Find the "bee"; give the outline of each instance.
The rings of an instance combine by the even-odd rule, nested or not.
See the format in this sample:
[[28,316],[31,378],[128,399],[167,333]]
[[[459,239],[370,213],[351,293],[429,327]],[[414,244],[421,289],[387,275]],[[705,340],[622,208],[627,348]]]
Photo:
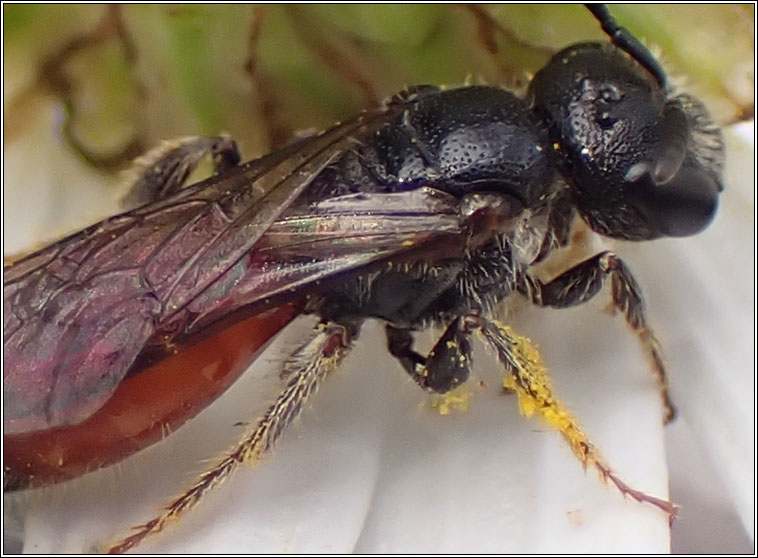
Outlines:
[[[711,222],[721,187],[722,145],[719,133],[697,98],[670,93],[665,75],[654,58],[599,7],[593,11],[615,43],[577,44],[561,52],[533,78],[525,98],[485,85],[446,90],[430,86],[410,87],[377,108],[260,159],[240,165],[236,146],[226,138],[193,138],[152,153],[131,195],[149,203],[75,234],[6,268],[6,398],[6,441],[51,429],[75,428],[99,415],[127,383],[153,373],[155,363],[234,324],[254,320],[253,332],[273,324],[256,344],[262,346],[297,313],[319,317],[318,327],[284,364],[280,394],[233,452],[169,507],[169,512],[113,549],[125,550],[187,508],[242,461],[255,460],[270,447],[356,340],[366,317],[385,321],[388,348],[413,380],[426,390],[446,394],[469,379],[471,355],[470,337],[478,332],[496,353],[523,405],[549,410],[576,427],[554,397],[530,342],[490,316],[498,303],[518,292],[538,306],[569,306],[584,302],[602,287],[604,276],[613,284],[613,304],[640,339],[659,376],[665,399],[663,368],[635,281],[619,257],[602,251],[547,282],[532,274],[531,268],[568,242],[569,226],[577,215],[599,234],[633,240],[694,234]],[[585,437],[563,426],[562,431],[584,463],[595,467],[626,493],[672,512],[669,502],[629,489],[605,464]],[[178,189],[196,158],[211,151],[216,166],[213,178]],[[433,323],[446,329],[427,356],[414,350],[412,333]],[[36,484],[44,475],[25,476],[9,468],[6,452],[6,476],[14,487]],[[187,418],[159,424],[174,430]],[[28,368],[36,377],[30,389]]]

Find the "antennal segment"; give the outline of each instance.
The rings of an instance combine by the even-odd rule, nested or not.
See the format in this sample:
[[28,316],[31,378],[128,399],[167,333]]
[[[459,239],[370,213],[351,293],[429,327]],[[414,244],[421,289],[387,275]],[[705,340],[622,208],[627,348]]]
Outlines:
[[601,24],[602,29],[610,38],[612,43],[627,53],[651,73],[662,87],[665,88],[667,83],[666,75],[658,61],[648,49],[627,29],[619,25],[615,19],[610,13],[605,4],[585,4],[585,6]]

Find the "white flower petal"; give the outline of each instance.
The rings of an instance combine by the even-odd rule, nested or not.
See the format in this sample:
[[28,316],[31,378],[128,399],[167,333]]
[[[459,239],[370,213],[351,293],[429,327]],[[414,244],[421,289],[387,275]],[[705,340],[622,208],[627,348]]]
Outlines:
[[[691,549],[692,540],[699,540],[714,551],[749,552],[754,539],[755,481],[755,382],[754,361],[755,339],[754,297],[755,279],[755,174],[754,122],[747,122],[726,130],[727,150],[726,188],[721,197],[721,207],[714,223],[698,237],[662,243],[659,262],[665,262],[672,272],[662,273],[648,293],[669,362],[673,389],[681,411],[680,424],[674,425],[669,437],[676,452],[670,455],[674,495],[684,506],[681,515],[682,543]],[[736,513],[741,520],[744,533],[737,527],[720,531],[712,526],[718,516],[729,517]],[[708,508],[691,509],[689,502]],[[707,463],[692,463],[703,458]]]

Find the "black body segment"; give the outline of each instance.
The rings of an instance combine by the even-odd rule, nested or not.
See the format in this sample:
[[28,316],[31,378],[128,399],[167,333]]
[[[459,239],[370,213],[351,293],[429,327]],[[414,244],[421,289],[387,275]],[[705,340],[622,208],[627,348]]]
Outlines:
[[558,160],[563,176],[572,188],[579,212],[592,228],[603,235],[632,240],[652,239],[661,236],[683,236],[697,233],[709,224],[716,212],[723,160],[723,143],[720,133],[710,120],[702,117],[705,109],[700,102],[686,95],[675,95],[655,80],[646,68],[613,46],[605,43],[584,43],[569,47],[555,55],[548,65],[537,73],[530,84],[529,93],[535,109],[549,128],[551,139],[562,153]]
[[355,147],[345,153],[314,181],[304,200],[320,199],[356,192],[389,192],[406,191],[425,185],[460,197],[472,190],[510,194],[530,207],[549,191],[555,172],[546,131],[524,101],[509,92],[494,87],[476,86],[447,90],[422,85],[395,97],[390,103],[396,115],[369,138],[361,138]]
[[397,358],[407,372],[422,388],[438,393],[445,393],[466,382],[470,374],[472,346],[469,339],[470,331],[463,317],[459,316],[448,326],[426,358],[412,350],[413,340],[409,330],[386,326],[389,353]]

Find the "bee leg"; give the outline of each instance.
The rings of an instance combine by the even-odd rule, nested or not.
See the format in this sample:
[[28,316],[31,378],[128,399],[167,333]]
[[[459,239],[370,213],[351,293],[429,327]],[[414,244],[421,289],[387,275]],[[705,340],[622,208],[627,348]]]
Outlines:
[[164,199],[180,190],[192,172],[205,157],[210,155],[215,175],[239,164],[240,155],[235,142],[226,136],[212,137],[202,137],[198,136],[176,139],[167,141],[135,160],[128,174],[129,190],[121,202],[126,210]]
[[518,394],[520,412],[527,417],[537,414],[545,420],[547,424],[561,433],[585,468],[589,466],[596,469],[604,481],[611,481],[623,495],[627,495],[639,502],[648,503],[666,512],[672,521],[676,514],[676,507],[670,502],[631,488],[607,464],[597,448],[592,444],[575,419],[558,398],[554,395],[550,376],[535,345],[527,338],[519,335],[505,325],[476,316],[467,316],[470,328],[476,327],[483,338],[495,351],[499,360],[504,366],[508,373],[503,382],[505,388]]
[[387,326],[386,330],[389,352],[398,359],[408,374],[424,389],[438,393],[445,393],[466,382],[470,374],[471,362],[471,351],[470,332],[463,317],[459,317],[451,322],[428,355],[424,357],[412,350],[413,340],[409,330]]
[[677,414],[668,392],[668,383],[660,347],[646,319],[644,304],[639,286],[624,262],[614,254],[606,251],[592,257],[561,274],[548,283],[544,283],[528,275],[522,275],[519,279],[519,289],[536,305],[563,308],[577,305],[588,301],[598,293],[606,280],[611,279],[612,300],[609,309],[612,313],[621,312],[630,328],[637,336],[651,364],[651,368],[657,380],[665,411],[664,423],[669,423]]
[[108,553],[122,553],[134,547],[148,536],[162,531],[166,525],[195,506],[209,491],[230,477],[240,465],[245,463],[255,466],[274,444],[285,429],[299,414],[311,395],[315,393],[321,382],[329,373],[336,369],[350,347],[352,334],[357,329],[333,323],[319,325],[311,339],[291,355],[284,364],[282,377],[284,386],[278,397],[267,409],[259,420],[251,424],[241,439],[209,469],[205,472],[183,493],[165,507],[162,513],[144,524],[134,528],[132,534],[109,547]]

